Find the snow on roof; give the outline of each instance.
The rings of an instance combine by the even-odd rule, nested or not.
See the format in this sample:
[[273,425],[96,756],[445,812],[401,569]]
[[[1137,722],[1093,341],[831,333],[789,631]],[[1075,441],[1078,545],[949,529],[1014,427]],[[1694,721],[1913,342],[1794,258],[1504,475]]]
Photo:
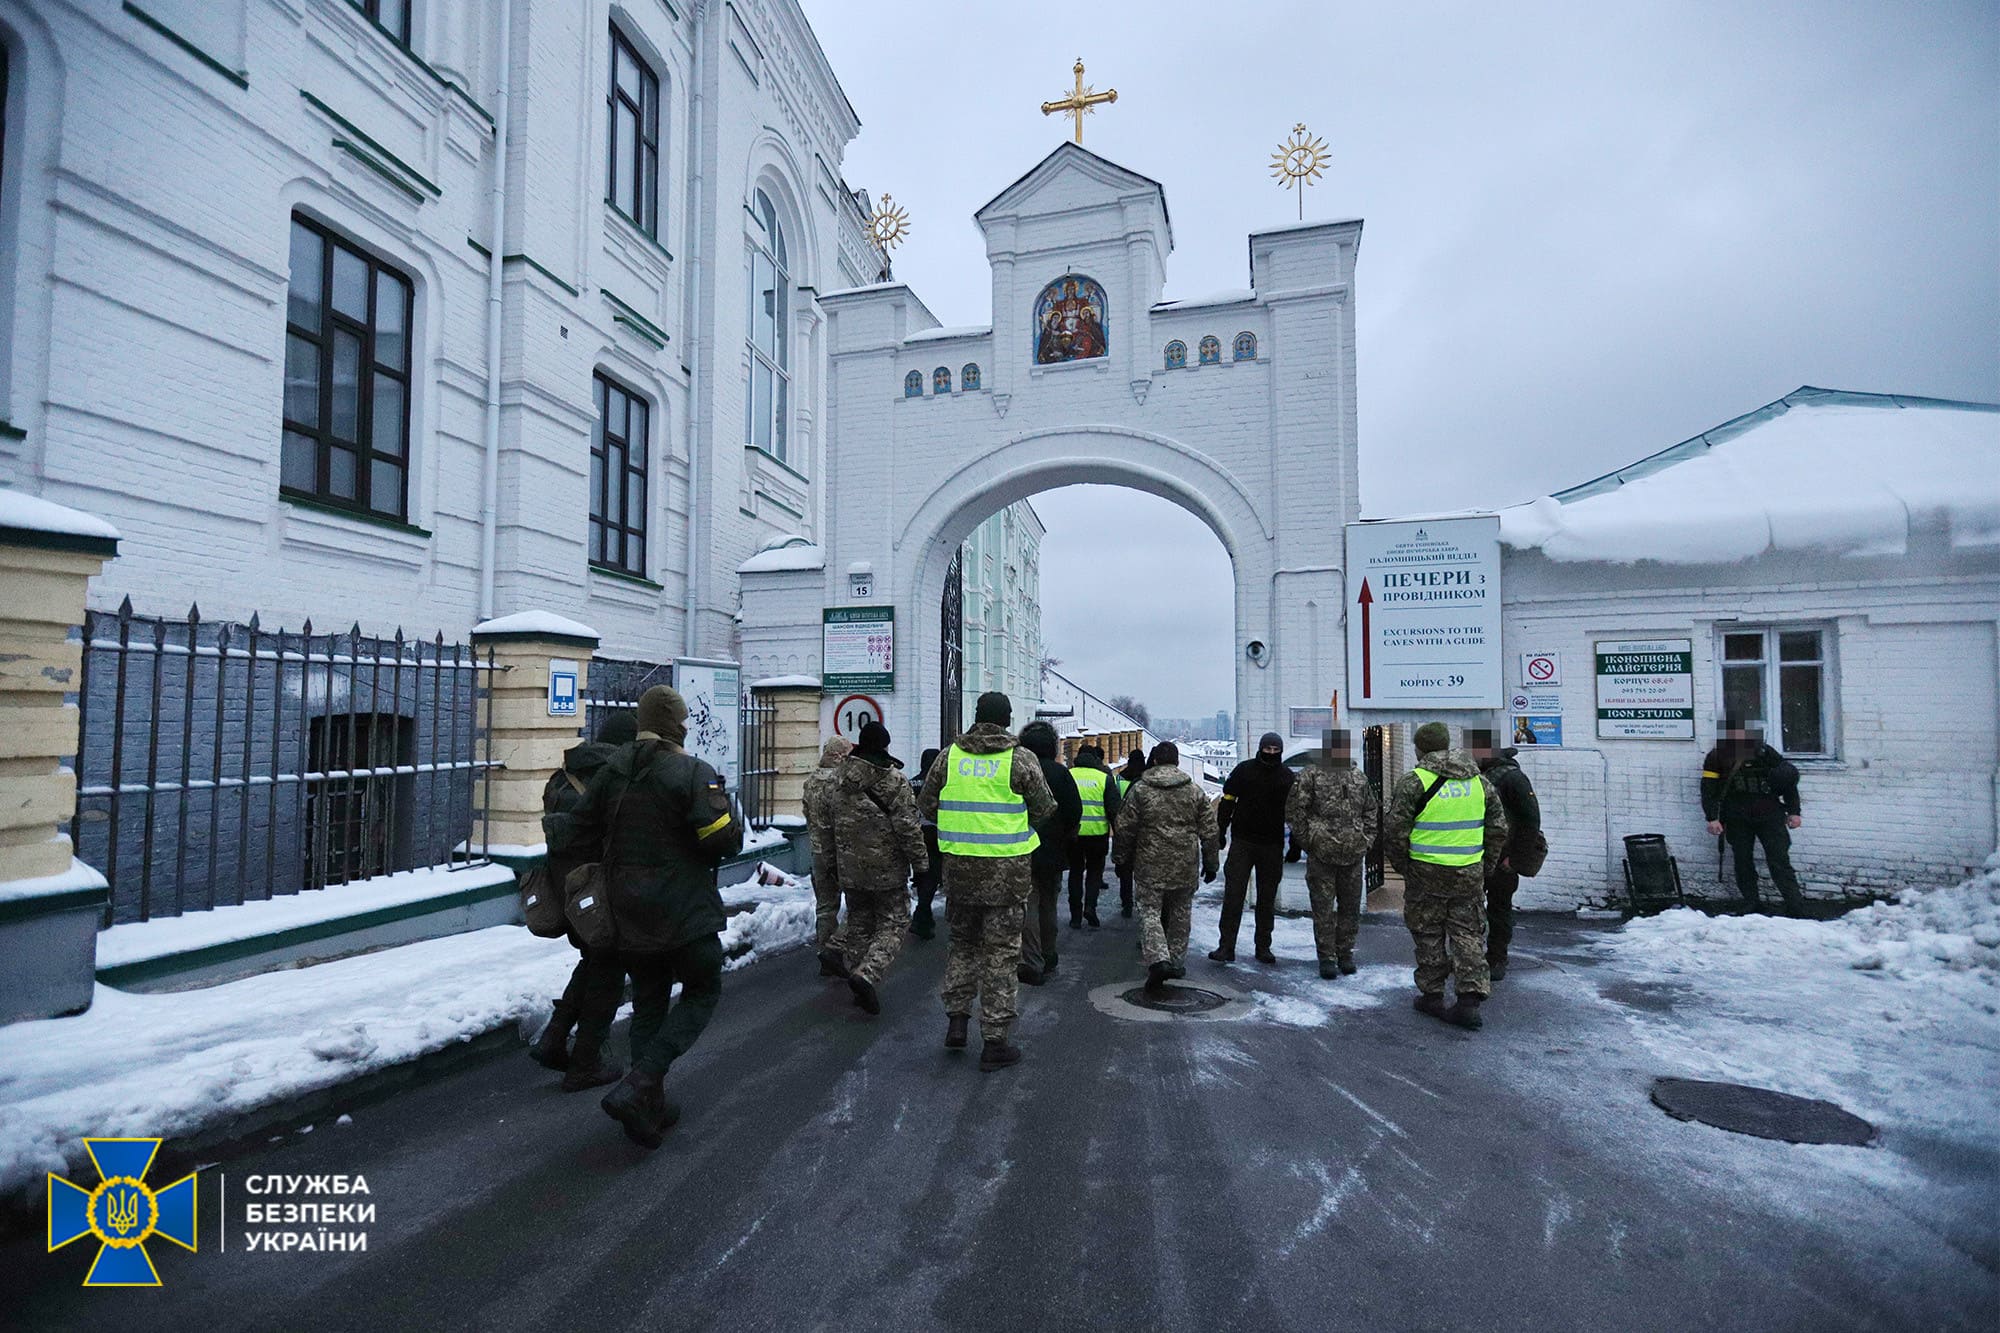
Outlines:
[[526,611],[488,620],[477,625],[472,632],[475,636],[545,634],[569,638],[600,639],[596,630],[580,622],[550,612]]
[[825,554],[823,548],[797,535],[779,539],[737,566],[738,573],[774,572],[820,570],[825,568]]
[[1515,549],[1540,548],[1551,560],[1690,564],[1735,562],[1773,551],[1811,550],[1852,555],[1902,554],[1913,527],[1943,522],[1954,548],[2000,547],[2000,405],[1830,391],[1808,388],[1592,482],[1500,512],[1502,541]]
[[905,344],[966,337],[982,337],[991,334],[991,324],[974,326],[944,326],[912,333],[904,339]]
[[0,527],[70,536],[118,540],[121,534],[110,524],[92,515],[8,488],[0,488]]
[[819,689],[823,685],[820,677],[810,675],[795,674],[768,677],[753,681],[749,688],[754,689],[803,688]]
[[1253,288],[1232,288],[1197,297],[1164,301],[1152,307],[1152,311],[1170,311],[1229,304],[1236,304],[1254,301],[1257,294]]
[[1253,230],[1250,235],[1261,236],[1328,228],[1360,225],[1364,219],[1357,218],[1328,220],[1303,220]]

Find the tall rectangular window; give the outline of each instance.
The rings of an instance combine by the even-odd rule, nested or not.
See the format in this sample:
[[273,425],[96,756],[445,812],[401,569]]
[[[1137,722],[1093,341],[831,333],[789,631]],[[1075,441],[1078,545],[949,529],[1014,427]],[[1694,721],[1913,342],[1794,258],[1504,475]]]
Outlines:
[[609,111],[607,197],[610,204],[648,235],[657,237],[659,114],[659,80],[614,23],[611,29],[611,74],[608,93]]
[[411,12],[414,0],[350,0],[351,4],[372,22],[407,47],[411,43]]
[[597,423],[593,431],[591,459],[590,561],[597,566],[645,577],[646,570],[648,403],[599,373],[594,380]]
[[402,519],[407,515],[411,359],[412,284],[407,277],[302,216],[293,215],[291,233],[280,489],[341,507]]
[[754,196],[751,237],[746,258],[746,330],[750,356],[745,396],[745,443],[784,461],[788,454],[790,302],[787,245],[784,230],[769,195],[761,189]]
[[1827,706],[1829,689],[1825,631],[1818,628],[1769,627],[1726,631],[1722,637],[1721,679],[1724,718],[1765,723],[1767,741],[1787,754],[1810,756],[1831,753]]

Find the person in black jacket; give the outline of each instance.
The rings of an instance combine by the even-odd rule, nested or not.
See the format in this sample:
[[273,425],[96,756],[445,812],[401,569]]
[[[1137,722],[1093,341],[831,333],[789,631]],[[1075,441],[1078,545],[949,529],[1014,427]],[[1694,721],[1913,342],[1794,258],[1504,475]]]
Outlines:
[[[615,951],[589,951],[571,927],[568,940],[581,956],[545,1030],[530,1050],[530,1056],[545,1067],[564,1072],[563,1091],[573,1092],[613,1082],[623,1074],[622,1067],[603,1058],[603,1046],[622,996],[624,975]],[[595,739],[566,750],[561,768],[550,777],[543,794],[543,826],[547,851],[543,872],[550,890],[560,898],[571,870],[598,859],[599,847],[576,839],[573,815],[582,802],[590,778],[637,733],[636,715],[629,708],[608,712],[599,722]],[[572,1028],[577,1034],[573,1050],[567,1044]]]
[[[590,781],[574,819],[578,838],[602,846],[601,863],[621,964],[633,981],[632,1068],[600,1104],[634,1142],[655,1149],[679,1116],[679,1107],[664,1096],[663,1079],[672,1062],[690,1049],[710,1020],[719,1000],[724,953],[719,937],[726,919],[717,883],[718,864],[741,849],[743,830],[722,779],[708,763],[685,752],[687,704],[671,687],[653,686],[638,701],[638,739],[618,750]],[[679,1004],[671,1003],[674,984],[682,986]]]
[[1256,958],[1270,965],[1278,961],[1271,951],[1278,887],[1282,877],[1286,843],[1285,806],[1296,774],[1283,763],[1283,739],[1273,731],[1262,735],[1256,756],[1237,765],[1226,780],[1218,806],[1218,834],[1229,850],[1224,868],[1225,887],[1218,947],[1208,955],[1212,961],[1233,962],[1248,883],[1254,870],[1256,880],[1255,933]]
[[1531,781],[1515,760],[1517,750],[1512,747],[1496,750],[1491,730],[1467,728],[1464,733],[1464,747],[1499,796],[1506,815],[1509,837],[1509,850],[1485,881],[1487,905],[1487,957],[1492,980],[1499,980],[1505,975],[1514,924],[1513,900],[1521,878],[1512,866],[1512,850],[1525,846],[1541,828],[1540,806]]
[[1029,861],[1035,892],[1024,914],[1021,961],[1017,975],[1024,984],[1039,985],[1057,968],[1057,900],[1070,864],[1072,850],[1082,812],[1081,798],[1070,771],[1057,759],[1059,740],[1051,724],[1038,720],[1021,729],[1019,746],[1035,755],[1057,808],[1049,818],[1034,826],[1039,842]]
[[[913,876],[917,904],[912,915],[910,929],[919,939],[928,940],[935,936],[934,900],[942,884],[942,864],[938,844],[938,828],[934,820],[926,820],[922,825],[929,859],[927,868]],[[913,793],[920,792],[925,778],[940,752],[936,747],[923,750],[918,770],[911,780]]]
[[1699,789],[1709,834],[1725,838],[1733,855],[1737,888],[1750,911],[1760,909],[1754,848],[1761,842],[1771,878],[1781,894],[1789,916],[1804,916],[1804,898],[1789,858],[1790,832],[1802,826],[1798,769],[1764,741],[1762,722],[1725,719],[1718,742],[1704,759]]

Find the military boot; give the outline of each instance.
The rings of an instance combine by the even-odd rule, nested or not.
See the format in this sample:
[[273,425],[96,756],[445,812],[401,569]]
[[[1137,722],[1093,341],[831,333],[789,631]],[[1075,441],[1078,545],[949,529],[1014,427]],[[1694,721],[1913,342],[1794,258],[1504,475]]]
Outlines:
[[983,1044],[979,1065],[980,1072],[993,1072],[1018,1063],[1021,1058],[1021,1049],[1002,1036],[997,1038],[986,1038]]
[[1338,955],[1337,962],[1338,969],[1341,975],[1354,975],[1358,970],[1351,952],[1343,952]]
[[1170,974],[1169,964],[1164,961],[1149,964],[1147,980],[1144,984],[1145,993],[1152,995],[1158,995],[1164,991]]
[[1044,973],[1023,963],[1017,967],[1017,980],[1023,984],[1032,985],[1042,985],[1045,979]]
[[1483,1018],[1479,1010],[1485,997],[1477,995],[1459,993],[1456,998],[1456,1003],[1442,1016],[1448,1021],[1467,1030],[1480,1030],[1483,1026]]
[[619,1082],[601,1101],[600,1105],[607,1115],[621,1123],[628,1138],[643,1147],[654,1150],[661,1145],[665,1131],[678,1122],[681,1107],[665,1096],[659,1080],[634,1071]]
[[1319,963],[1319,975],[1322,980],[1336,980],[1341,974],[1340,969],[1335,962],[1323,959]]
[[1420,994],[1414,1003],[1414,1008],[1419,1012],[1444,1021],[1450,1021],[1451,1008],[1445,1001],[1442,994]]
[[1279,961],[1268,946],[1259,946],[1256,951],[1256,960],[1260,963],[1274,965]]
[[929,940],[935,936],[935,921],[932,909],[920,906],[912,915],[910,930],[918,939]]
[[606,1025],[581,1024],[578,1030],[577,1037],[561,1087],[565,1093],[578,1092],[617,1081],[626,1071],[613,1059],[606,1059],[603,1050],[608,1033]]
[[1099,929],[1101,925],[1095,906],[1085,908],[1083,919],[1090,929]]
[[1496,981],[1505,977],[1507,970],[1507,959],[1505,955],[1489,955],[1489,971],[1491,979]]
[[944,1044],[947,1049],[964,1049],[968,1043],[969,1016],[964,1014],[949,1014],[948,1025]]
[[1186,974],[1184,963],[1177,959],[1169,959],[1167,975],[1170,980],[1177,980],[1184,979]]
[[568,1048],[570,1034],[577,1021],[577,1013],[574,1008],[559,1002],[554,1005],[551,1019],[540,1036],[529,1048],[529,1057],[549,1070],[562,1071],[569,1067],[570,1059]]
[[817,955],[820,968],[819,976],[824,977],[847,978],[848,969],[841,951],[829,947],[821,949]]
[[848,983],[853,994],[855,1005],[870,1015],[880,1015],[881,1006],[876,986],[857,973],[849,976]]
[[1210,960],[1221,963],[1232,963],[1236,960],[1233,948],[1219,946],[1207,955]]

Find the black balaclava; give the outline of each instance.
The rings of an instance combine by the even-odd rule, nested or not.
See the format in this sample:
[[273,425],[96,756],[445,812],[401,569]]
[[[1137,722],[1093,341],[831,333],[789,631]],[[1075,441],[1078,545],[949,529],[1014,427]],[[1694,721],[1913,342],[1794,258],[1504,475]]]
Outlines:
[[[1283,739],[1276,732],[1267,732],[1260,738],[1257,757],[1262,762],[1269,765],[1281,765],[1283,758]],[[1276,746],[1279,752],[1275,755],[1265,754],[1266,747]]]

